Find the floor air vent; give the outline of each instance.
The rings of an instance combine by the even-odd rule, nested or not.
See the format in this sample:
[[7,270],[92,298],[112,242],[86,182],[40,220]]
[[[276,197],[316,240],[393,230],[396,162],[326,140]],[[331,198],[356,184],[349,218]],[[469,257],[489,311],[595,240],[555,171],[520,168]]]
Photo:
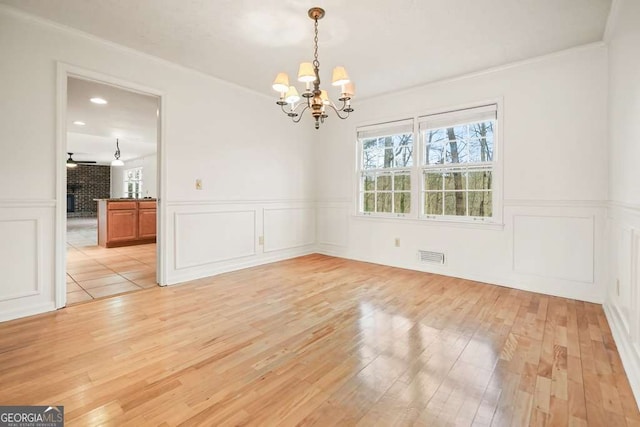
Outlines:
[[419,261],[424,263],[439,264],[444,264],[445,260],[445,256],[444,253],[428,251],[423,250],[419,250],[418,253]]

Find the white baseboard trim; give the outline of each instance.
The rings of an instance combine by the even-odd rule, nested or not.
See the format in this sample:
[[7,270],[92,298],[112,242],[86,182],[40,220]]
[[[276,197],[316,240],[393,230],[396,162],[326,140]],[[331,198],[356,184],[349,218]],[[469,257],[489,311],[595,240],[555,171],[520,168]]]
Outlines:
[[54,300],[50,302],[37,304],[25,307],[21,307],[17,309],[13,310],[4,311],[0,312],[0,322],[3,322],[31,316],[48,312],[55,311],[56,309]]
[[622,321],[619,317],[616,310],[612,308],[606,301],[603,305],[604,311],[620,356],[626,374],[628,379],[637,404],[640,406],[640,359],[637,352],[635,351],[633,343],[628,339],[628,335],[624,332],[624,328]]
[[258,255],[229,262],[223,262],[216,264],[209,265],[205,268],[189,269],[189,271],[184,271],[169,273],[167,283],[168,286],[175,285],[202,278],[214,276],[225,273],[266,264],[272,263],[310,254],[316,253],[315,249],[312,245],[280,251],[276,253],[269,253],[266,255]]
[[[597,295],[586,292],[578,294],[570,291],[566,292],[561,289],[539,288],[519,282],[517,279],[496,277],[473,272],[454,270],[448,270],[444,271],[436,268],[431,268],[413,263],[386,263],[379,260],[362,258],[347,255],[345,250],[333,250],[326,247],[318,247],[316,252],[320,254],[370,263],[423,272],[474,281],[489,284],[535,293],[564,298],[573,299],[599,304],[603,304],[603,299]],[[598,287],[593,284],[588,286]],[[542,278],[539,280],[546,280]]]

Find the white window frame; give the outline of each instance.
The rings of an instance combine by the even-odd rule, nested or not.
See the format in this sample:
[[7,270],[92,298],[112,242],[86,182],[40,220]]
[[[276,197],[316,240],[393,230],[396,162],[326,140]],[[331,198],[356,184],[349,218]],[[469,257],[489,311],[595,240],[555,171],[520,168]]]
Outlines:
[[[416,167],[417,141],[417,135],[415,131],[415,120],[406,118],[397,120],[365,126],[358,127],[356,134],[362,132],[376,134],[372,137],[381,137],[391,135],[402,134],[399,132],[385,132],[389,129],[400,128],[410,125],[412,136],[413,152],[412,156],[413,165],[389,168],[363,169],[363,140],[356,136],[358,157],[357,166],[357,194],[356,198],[357,204],[356,209],[357,215],[373,217],[379,217],[386,218],[390,217],[399,218],[412,218],[415,214],[415,193],[414,189],[416,176],[415,171]],[[363,212],[364,199],[362,195],[368,192],[363,187],[363,176],[367,174],[371,174],[375,176],[384,175],[391,175],[391,189],[387,192],[392,195],[392,212]],[[395,206],[393,197],[394,193],[409,193],[411,198],[410,213],[400,213],[394,212]],[[394,179],[396,174],[408,174],[410,177],[411,187],[410,191],[394,190]],[[376,187],[372,194],[376,194],[388,191],[378,191]],[[373,179],[376,186],[377,186],[377,180]],[[377,196],[374,201],[377,205]]]
[[[143,180],[144,176],[143,171],[143,167],[136,167],[134,168],[130,168],[123,171],[123,195],[127,198],[131,197],[132,198],[142,198],[143,192]],[[128,191],[128,182],[139,182],[139,191],[138,196],[134,195],[130,195]],[[128,177],[130,171],[136,171],[139,170],[139,174],[140,178],[139,179],[129,180]]]
[[[459,104],[431,110],[390,120],[357,124],[356,129],[356,150],[354,199],[354,216],[363,219],[413,221],[424,224],[430,224],[447,223],[453,225],[487,227],[495,226],[499,229],[504,226],[503,221],[503,132],[504,126],[502,98],[494,98],[467,104]],[[492,168],[492,217],[446,216],[435,216],[423,214],[424,205],[423,194],[423,165],[425,153],[425,147],[419,127],[420,121],[426,116],[444,113],[453,112],[486,106],[494,103],[497,109],[494,133],[493,160],[490,164]],[[401,169],[411,170],[411,212],[406,214],[362,212],[362,180],[361,178],[363,155],[362,142],[357,136],[359,130],[388,125],[391,122],[413,120],[413,166]],[[453,169],[456,165],[442,165],[446,169]],[[372,169],[366,172],[376,171]],[[382,169],[388,171],[391,169]]]

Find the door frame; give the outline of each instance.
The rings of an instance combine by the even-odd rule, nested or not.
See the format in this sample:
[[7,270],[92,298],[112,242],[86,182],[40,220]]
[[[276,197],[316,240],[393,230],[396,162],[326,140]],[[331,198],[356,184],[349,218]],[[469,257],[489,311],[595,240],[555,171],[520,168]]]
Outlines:
[[66,228],[67,224],[66,201],[67,115],[67,78],[71,77],[113,86],[125,90],[158,97],[157,162],[157,226],[156,240],[157,244],[156,261],[156,280],[161,287],[166,285],[166,196],[166,163],[164,154],[166,145],[165,136],[165,127],[166,95],[160,90],[105,74],[58,61],[57,66],[56,151],[56,192],[54,285],[55,293],[55,305],[57,309],[66,306]]

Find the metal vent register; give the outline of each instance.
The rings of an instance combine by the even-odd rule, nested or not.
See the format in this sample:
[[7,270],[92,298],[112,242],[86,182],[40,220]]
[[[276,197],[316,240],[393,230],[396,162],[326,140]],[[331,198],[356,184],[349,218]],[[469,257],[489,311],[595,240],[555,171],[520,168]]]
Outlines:
[[445,260],[445,254],[443,253],[430,251],[420,250],[419,249],[418,254],[419,261],[424,263],[439,264],[444,264]]

